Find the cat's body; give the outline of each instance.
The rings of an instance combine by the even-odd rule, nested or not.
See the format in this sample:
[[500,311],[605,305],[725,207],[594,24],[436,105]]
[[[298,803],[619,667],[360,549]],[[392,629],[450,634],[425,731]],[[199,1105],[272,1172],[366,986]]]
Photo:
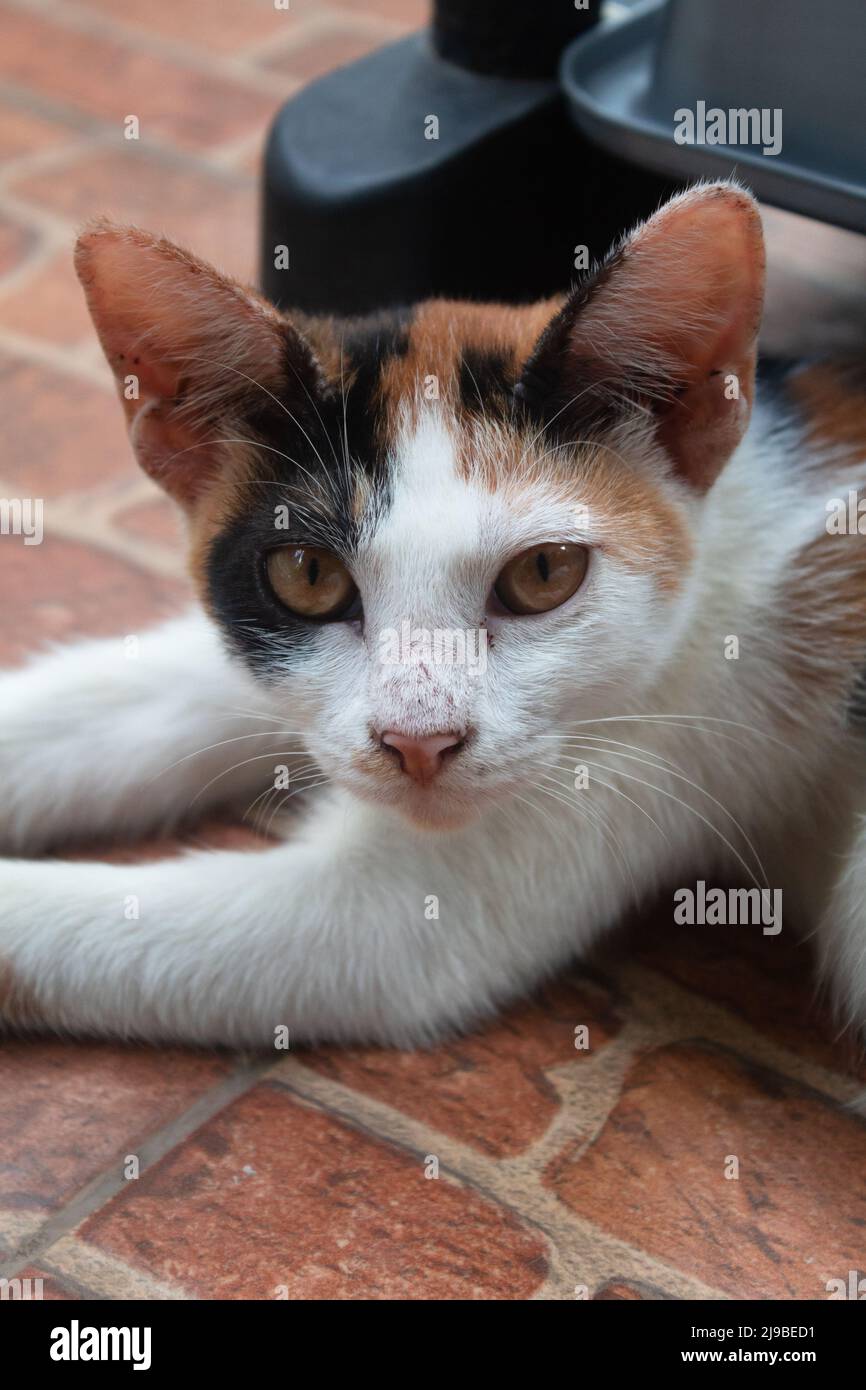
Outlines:
[[[365,325],[301,324],[301,338],[271,311],[144,234],[99,229],[84,239],[80,265],[100,334],[121,384],[141,375],[141,395],[127,406],[138,456],[188,511],[194,572],[210,615],[194,614],[129,644],[96,641],[51,656],[0,681],[0,846],[24,856],[82,837],[149,835],[214,806],[277,806],[286,774],[310,805],[284,842],[259,854],[211,853],[134,866],[11,859],[0,863],[0,1022],[159,1040],[268,1044],[283,1025],[294,1038],[414,1044],[474,1022],[573,958],[643,895],[717,875],[744,888],[785,889],[786,924],[824,914],[824,952],[854,1022],[866,1017],[865,849],[853,844],[866,791],[866,759],[852,710],[866,651],[866,558],[863,537],[828,533],[828,505],[866,482],[866,389],[856,378],[821,366],[793,370],[751,408],[762,265],[755,210],[743,193],[725,186],[699,190],[667,206],[573,299],[523,310],[435,303]],[[485,633],[485,663],[392,652],[406,622],[417,632]],[[285,610],[298,580],[271,551],[307,546],[301,571],[320,612]],[[320,625],[322,584],[347,599]],[[563,593],[561,604],[545,600],[561,560]]]

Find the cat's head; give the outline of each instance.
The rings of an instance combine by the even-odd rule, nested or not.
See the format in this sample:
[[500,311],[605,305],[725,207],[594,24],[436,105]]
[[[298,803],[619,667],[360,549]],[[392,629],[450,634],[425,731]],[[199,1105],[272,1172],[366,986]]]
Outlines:
[[546,768],[563,768],[560,740],[571,722],[612,714],[654,681],[686,614],[701,500],[743,435],[751,407],[763,283],[763,242],[756,204],[742,189],[725,184],[698,187],[665,205],[565,299],[521,308],[437,301],[355,322],[284,315],[174,245],[135,229],[97,223],[78,241],[77,266],[108,361],[115,373],[138,460],[188,515],[193,573],[202,598],[238,658],[275,691],[290,730],[300,730],[323,771],[361,796],[392,805],[421,824],[461,823],[499,796],[537,785]]

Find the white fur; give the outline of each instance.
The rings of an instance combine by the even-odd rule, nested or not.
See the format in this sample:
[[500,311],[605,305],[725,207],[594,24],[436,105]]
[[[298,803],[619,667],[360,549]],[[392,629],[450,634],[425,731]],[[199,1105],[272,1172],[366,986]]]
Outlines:
[[[366,614],[363,633],[341,623],[325,630],[315,656],[296,675],[265,690],[226,656],[204,616],[196,615],[150,634],[131,660],[120,642],[89,642],[52,655],[0,681],[0,839],[9,853],[32,854],[64,838],[153,832],[226,798],[242,806],[268,785],[275,764],[309,752],[332,781],[291,840],[261,854],[211,853],[137,866],[8,860],[0,864],[0,963],[49,1025],[78,1032],[206,1043],[267,1044],[284,1024],[294,1040],[332,1039],[410,1044],[471,1024],[572,958],[641,895],[723,869],[747,887],[779,872],[778,845],[807,832],[825,790],[842,818],[864,772],[860,745],[830,718],[799,718],[796,737],[778,719],[779,704],[798,718],[806,696],[790,687],[783,650],[773,643],[774,588],[807,538],[821,534],[826,497],[847,487],[846,476],[808,484],[758,409],[747,436],[703,504],[692,503],[679,483],[662,482],[696,528],[696,561],[680,593],[664,593],[652,577],[596,548],[584,588],[555,613],[527,619],[491,619],[488,669],[480,678],[456,667],[386,667],[379,659],[378,635],[404,618],[432,628],[473,627],[504,559],[550,536],[593,542],[618,520],[592,511],[579,518],[554,490],[492,491],[458,477],[447,422],[433,411],[399,440],[395,505],[363,545],[357,568]],[[386,757],[370,763],[371,729],[474,729],[473,741],[431,788],[418,789]],[[827,948],[849,977],[850,1012],[866,1015],[863,907],[865,842],[840,888],[839,945]],[[827,844],[817,846],[813,879],[829,864],[835,818],[821,802]],[[573,791],[573,768],[589,765],[590,788]],[[728,633],[740,638],[740,661],[723,658]]]

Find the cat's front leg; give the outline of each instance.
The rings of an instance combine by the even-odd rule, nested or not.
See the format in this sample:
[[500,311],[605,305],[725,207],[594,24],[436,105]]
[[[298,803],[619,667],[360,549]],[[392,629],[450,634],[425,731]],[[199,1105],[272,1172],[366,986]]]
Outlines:
[[292,750],[298,742],[269,712],[264,697],[245,673],[231,663],[203,613],[195,612],[137,637],[87,641],[59,649],[21,669],[0,674],[0,851],[11,854],[35,854],[64,843],[97,837],[134,837],[159,832],[229,801],[244,807],[268,782],[283,750]]
[[339,796],[316,811],[298,839],[259,853],[216,853],[141,865],[0,861],[0,1017],[7,1026],[184,1043],[268,1046],[287,1028],[291,1042],[329,1040],[413,1044],[468,1024],[526,988],[573,949],[570,907],[559,924],[555,891],[542,919],[530,907],[482,826],[458,836],[423,836],[382,813]]

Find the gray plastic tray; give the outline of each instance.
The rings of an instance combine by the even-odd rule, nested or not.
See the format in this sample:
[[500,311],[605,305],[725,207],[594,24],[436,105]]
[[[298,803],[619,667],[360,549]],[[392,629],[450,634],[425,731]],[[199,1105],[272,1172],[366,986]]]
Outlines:
[[[571,44],[563,54],[560,77],[574,123],[589,139],[618,156],[675,178],[739,176],[758,196],[778,206],[866,233],[866,5],[863,0],[700,0],[652,1],[618,24],[602,26]],[[766,155],[750,144],[679,144],[674,140],[676,110],[697,110],[700,101],[710,108],[781,110],[782,147],[777,155]]]

